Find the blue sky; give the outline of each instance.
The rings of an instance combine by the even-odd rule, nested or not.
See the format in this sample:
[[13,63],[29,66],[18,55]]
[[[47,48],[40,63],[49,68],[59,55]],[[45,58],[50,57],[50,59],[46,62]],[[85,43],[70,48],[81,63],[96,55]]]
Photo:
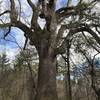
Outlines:
[[56,9],[58,9],[62,7],[66,7],[67,3],[67,0],[57,0]]
[[[0,31],[0,45],[5,45],[5,46],[9,46],[10,48],[16,48],[17,46],[16,41],[20,46],[23,46],[23,42],[26,39],[24,38],[24,33],[20,30],[18,28],[12,28],[10,34],[5,38],[5,40],[3,38],[5,33],[7,32],[1,29]],[[7,40],[7,41],[6,41]]]

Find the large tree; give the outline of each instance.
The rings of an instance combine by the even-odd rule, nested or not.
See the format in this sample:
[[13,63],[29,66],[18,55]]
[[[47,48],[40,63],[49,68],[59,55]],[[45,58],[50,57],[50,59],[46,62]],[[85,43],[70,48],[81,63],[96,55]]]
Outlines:
[[[35,0],[23,0],[23,2],[20,0],[9,0],[10,8],[9,5],[7,10],[7,6],[6,4],[6,9],[5,11],[1,11],[0,18],[0,27],[3,28],[8,28],[8,32],[5,34],[5,38],[10,32],[12,27],[16,27],[23,31],[25,35],[26,39],[25,46],[28,40],[29,40],[31,45],[33,45],[36,47],[39,57],[39,64],[38,81],[36,93],[36,100],[56,100],[58,99],[56,89],[56,67],[57,55],[65,53],[67,49],[67,44],[69,41],[69,40],[73,38],[73,35],[79,32],[86,32],[93,36],[98,43],[99,45],[100,43],[100,39],[98,35],[99,33],[99,26],[100,28],[99,21],[99,16],[94,7],[96,6],[97,1],[95,0],[90,0],[90,2],[84,2],[84,0],[77,0],[77,4],[75,5],[72,4],[72,0],[68,0],[68,2],[66,5],[66,7],[63,7],[58,9],[56,5],[57,0],[38,0],[38,1],[34,3]],[[22,16],[22,4],[23,6],[25,1],[27,2],[29,6],[32,10],[31,17],[31,21],[28,23],[25,22],[25,16]],[[41,25],[39,25],[38,18],[42,19],[40,20],[44,19],[46,24],[45,24],[44,28],[41,28]],[[27,14],[28,12],[26,11],[25,13]],[[7,18],[9,20],[4,20]],[[19,7],[18,5],[19,2]]]

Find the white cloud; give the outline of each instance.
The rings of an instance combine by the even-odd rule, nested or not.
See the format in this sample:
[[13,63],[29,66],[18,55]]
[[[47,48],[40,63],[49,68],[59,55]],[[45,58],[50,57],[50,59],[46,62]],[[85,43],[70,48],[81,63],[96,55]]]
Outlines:
[[7,56],[11,61],[15,59],[15,57],[19,52],[19,48],[10,49],[10,47],[6,52]]

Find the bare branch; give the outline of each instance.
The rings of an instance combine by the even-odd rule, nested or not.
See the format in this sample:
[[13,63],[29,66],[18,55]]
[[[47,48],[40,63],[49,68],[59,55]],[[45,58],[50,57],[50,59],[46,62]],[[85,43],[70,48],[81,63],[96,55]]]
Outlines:
[[50,0],[48,5],[50,8],[54,8],[55,4],[55,0]]
[[11,26],[10,24],[8,31],[4,36],[4,38],[8,36],[7,35],[11,32]]
[[10,23],[2,23],[1,25],[0,23],[0,28],[5,28],[10,26],[12,24]]
[[56,47],[59,45],[63,35],[64,31],[67,29],[65,25],[62,25],[59,30],[56,38]]
[[72,0],[68,0],[67,3],[67,7],[71,6]]
[[10,10],[5,10],[7,11],[2,12],[0,15],[1,16],[5,14],[10,13]]
[[38,16],[38,12],[39,14],[37,7],[33,4],[31,0],[27,0],[28,3],[32,9],[33,12],[31,22],[31,28],[35,30],[37,29],[41,30],[41,29],[37,22]]
[[19,19],[20,21],[21,11],[21,7],[22,9],[21,4],[21,2],[22,1],[18,0],[19,4],[20,11],[19,12]]
[[32,28],[30,28],[24,24],[20,21],[17,21],[17,22],[14,27],[16,27],[22,30],[25,34],[25,36],[26,34],[28,38],[33,44],[37,42],[36,41],[35,38],[39,36],[35,33],[34,35],[34,32],[30,29]]
[[71,14],[72,16],[75,11],[75,7],[73,6],[71,7],[67,7],[61,8],[56,11],[57,20],[58,20],[64,17],[69,17]]
[[18,14],[16,10],[15,3],[15,1],[14,0],[10,0],[11,6],[10,5],[11,12],[10,16],[12,24],[13,22],[14,24],[17,20]]
[[27,0],[28,3],[33,10],[35,7],[35,6],[32,2],[31,0]]
[[99,54],[100,52],[92,43],[91,45],[91,43],[87,38],[85,34],[84,33],[83,31],[82,33],[84,37],[91,47],[97,51]]
[[26,48],[26,47],[28,41],[28,37],[26,37],[26,38],[23,50],[27,49]]
[[[57,18],[58,20],[64,17],[65,18],[66,18],[70,16],[77,15],[81,16],[81,14],[82,14],[86,11],[91,10],[94,6],[96,2],[91,2],[89,3],[79,3],[75,6],[67,6],[67,7],[59,9],[56,11]],[[71,0],[69,0],[68,3],[68,5],[70,4]]]
[[86,31],[92,35],[97,42],[98,43],[100,44],[100,37],[89,27],[86,23],[85,25]]
[[71,29],[68,34],[65,38],[66,39],[62,42],[61,46],[56,49],[56,53],[58,54],[62,54],[66,52],[67,40],[71,38],[72,36],[73,38],[73,35],[77,33],[82,31],[86,31],[86,28],[85,27],[81,27],[79,28]]

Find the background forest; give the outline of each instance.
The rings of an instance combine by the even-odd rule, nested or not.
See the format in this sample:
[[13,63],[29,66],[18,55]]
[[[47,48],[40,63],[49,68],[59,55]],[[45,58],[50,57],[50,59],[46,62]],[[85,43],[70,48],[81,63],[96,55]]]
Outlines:
[[[71,43],[70,55],[72,55],[69,57],[70,61],[70,65],[68,65],[66,54],[58,56],[57,65],[57,72],[56,77],[57,91],[59,100],[99,100],[98,97],[98,96],[100,92],[100,60],[99,53],[97,53],[96,52],[95,49],[91,48],[91,46],[89,46],[88,42],[85,41],[85,39],[81,39],[84,37],[80,37],[80,34],[76,36],[78,41],[74,40]],[[11,59],[7,57],[6,52],[2,53],[0,56],[0,100],[34,100],[37,84],[38,68],[38,64],[39,60],[38,55],[36,49],[27,45],[27,46],[26,50],[23,50],[18,53],[13,60],[9,60]],[[91,39],[91,43],[94,43],[92,37],[87,37]],[[96,47],[96,43],[91,45],[95,45]],[[91,52],[95,52],[95,53],[91,54]],[[74,52],[73,50],[74,47]]]

